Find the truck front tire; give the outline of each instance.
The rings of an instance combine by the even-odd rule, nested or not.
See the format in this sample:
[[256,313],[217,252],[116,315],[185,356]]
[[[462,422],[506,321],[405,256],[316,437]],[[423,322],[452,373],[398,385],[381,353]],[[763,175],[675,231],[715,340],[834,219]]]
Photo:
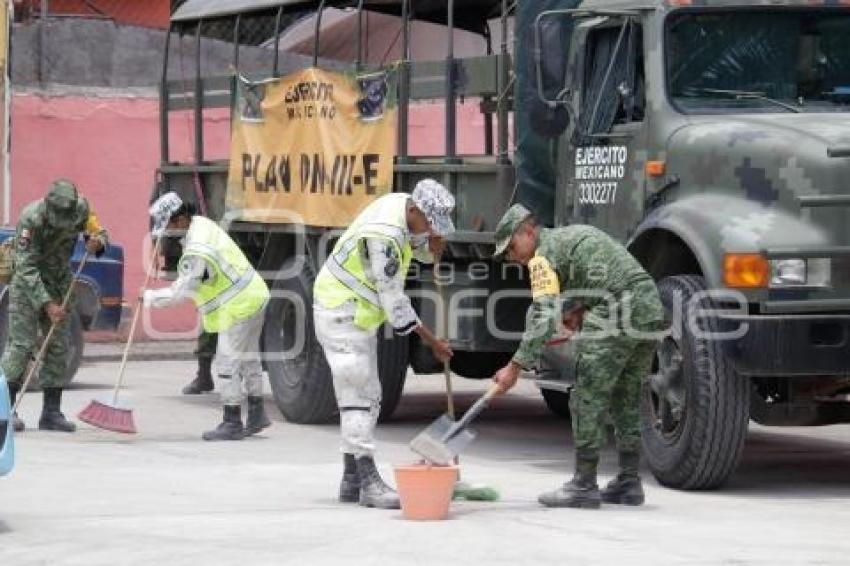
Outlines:
[[[643,446],[647,464],[660,483],[670,487],[685,489],[711,489],[720,486],[734,471],[740,459],[747,431],[749,410],[749,380],[737,374],[724,356],[720,341],[695,335],[690,321],[700,309],[718,308],[709,297],[699,298],[699,293],[707,289],[702,277],[689,275],[668,277],[660,282],[659,289],[668,324],[673,321],[671,334],[664,338],[658,350],[652,373],[644,383],[641,404]],[[700,317],[699,328],[705,331],[718,331],[718,319],[709,315]]]

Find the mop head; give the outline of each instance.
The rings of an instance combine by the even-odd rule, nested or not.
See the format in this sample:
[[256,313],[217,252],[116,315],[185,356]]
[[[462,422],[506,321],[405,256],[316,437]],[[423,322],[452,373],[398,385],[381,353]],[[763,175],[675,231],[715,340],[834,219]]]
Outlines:
[[493,487],[482,484],[471,484],[460,481],[455,484],[453,495],[453,500],[463,499],[469,501],[498,501],[499,497],[499,492]]
[[108,403],[92,400],[89,405],[78,414],[78,419],[91,425],[99,428],[115,432],[129,434],[135,434],[137,431],[133,417],[132,410],[113,406]]

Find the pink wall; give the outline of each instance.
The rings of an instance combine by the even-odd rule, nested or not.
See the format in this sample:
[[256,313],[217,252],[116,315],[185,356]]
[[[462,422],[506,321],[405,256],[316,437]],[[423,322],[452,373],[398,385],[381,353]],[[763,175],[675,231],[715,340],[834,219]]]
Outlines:
[[[137,97],[51,96],[16,93],[12,100],[11,221],[15,223],[24,205],[42,196],[50,182],[57,177],[66,177],[75,181],[83,194],[90,200],[114,241],[123,245],[125,250],[125,300],[131,302],[144,281],[144,250],[148,225],[147,208],[155,171],[159,161],[158,99]],[[411,112],[411,154],[440,154],[444,143],[442,106],[432,104],[419,106]],[[160,310],[151,314],[149,326],[164,335],[159,337],[187,338],[192,336],[197,321],[192,307],[185,306],[178,309]],[[458,107],[458,153],[480,153],[483,148],[483,121],[474,102]],[[227,110],[207,113],[205,125],[206,158],[226,158],[229,134]],[[171,142],[172,159],[189,160],[192,155],[192,124],[189,112],[171,116]]]

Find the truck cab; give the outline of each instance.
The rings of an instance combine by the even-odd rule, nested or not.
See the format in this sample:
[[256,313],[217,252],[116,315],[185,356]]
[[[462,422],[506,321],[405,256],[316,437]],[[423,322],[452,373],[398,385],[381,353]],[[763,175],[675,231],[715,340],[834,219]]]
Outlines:
[[850,327],[850,188],[846,181],[850,167],[850,11],[845,5],[787,1],[761,4],[723,0],[698,2],[607,2],[588,0],[572,7],[544,11],[535,18],[540,110],[557,129],[554,225],[581,223],[596,225],[623,242],[655,278],[668,314],[668,331],[661,343],[653,372],[645,382],[642,408],[644,449],[649,466],[661,482],[677,487],[706,488],[720,485],[737,465],[750,419],[764,425],[809,425],[848,422],[850,415],[842,393],[847,386]]

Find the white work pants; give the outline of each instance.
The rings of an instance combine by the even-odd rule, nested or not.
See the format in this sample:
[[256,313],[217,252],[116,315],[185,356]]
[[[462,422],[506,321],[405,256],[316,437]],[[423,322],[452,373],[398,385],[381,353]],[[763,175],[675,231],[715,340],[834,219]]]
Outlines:
[[263,396],[263,377],[261,359],[260,338],[264,321],[265,306],[253,316],[219,333],[215,361],[221,398],[223,405],[241,405],[245,395],[252,396]]
[[378,370],[376,332],[359,329],[354,323],[355,304],[347,303],[336,309],[327,309],[318,304],[314,304],[314,321],[316,336],[322,346],[333,376],[333,384],[339,409],[342,440],[342,452],[353,454],[357,457],[374,455],[375,447],[374,433],[380,409],[381,391]]

